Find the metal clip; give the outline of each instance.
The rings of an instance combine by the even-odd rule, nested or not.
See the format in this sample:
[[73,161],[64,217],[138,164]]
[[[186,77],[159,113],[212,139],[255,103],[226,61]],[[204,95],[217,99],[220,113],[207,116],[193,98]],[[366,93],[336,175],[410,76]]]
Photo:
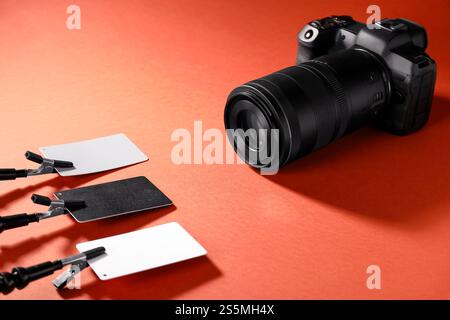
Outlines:
[[41,165],[35,169],[27,169],[27,176],[33,176],[52,173],[56,173],[56,168],[72,168],[74,167],[72,162],[66,161],[56,160],[45,158],[41,156],[30,151],[25,152],[25,157],[29,160]]
[[68,285],[82,270],[86,269],[89,265],[88,261],[95,258],[99,257],[105,254],[105,247],[98,247],[77,255],[71,256],[60,260],[62,265],[70,265],[70,267],[62,273],[56,278],[52,281],[53,285],[58,289],[62,289]]
[[39,221],[45,219],[54,217],[65,214],[67,210],[71,209],[72,210],[76,210],[77,208],[81,208],[85,206],[85,202],[78,200],[52,200],[47,197],[35,194],[33,194],[32,199],[33,203],[50,206],[46,212],[40,212],[36,213],[38,217]]
[[87,262],[86,261],[82,261],[82,262],[75,264],[70,265],[70,266],[67,270],[63,272],[56,278],[52,281],[52,284],[58,289],[62,289],[68,285],[80,272],[89,266]]
[[29,283],[52,274],[56,271],[61,269],[65,266],[70,265],[69,269],[52,282],[59,289],[67,285],[75,276],[89,265],[87,261],[101,256],[105,254],[105,247],[97,247],[76,255],[70,256],[63,259],[41,263],[27,268],[21,267],[14,267],[11,272],[0,272],[0,293],[8,294],[15,289],[24,289]]
[[18,178],[25,178],[29,176],[33,176],[52,173],[56,173],[58,171],[55,169],[73,169],[74,167],[73,163],[69,161],[56,160],[44,158],[39,155],[29,151],[25,152],[25,156],[28,160],[37,163],[41,165],[36,169],[24,169],[4,168],[0,169],[0,181],[5,180],[14,180]]

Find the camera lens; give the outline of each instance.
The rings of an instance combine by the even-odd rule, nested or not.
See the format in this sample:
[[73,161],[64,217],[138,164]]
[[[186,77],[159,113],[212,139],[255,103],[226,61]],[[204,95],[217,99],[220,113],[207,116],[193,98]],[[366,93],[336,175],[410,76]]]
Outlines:
[[259,97],[251,92],[242,87],[241,94],[235,97],[233,110],[230,110],[230,117],[227,123],[235,129],[232,133],[228,132],[230,140],[234,141],[236,145],[235,149],[239,156],[252,166],[259,167],[264,166],[262,159],[267,159],[267,156],[261,156],[263,152],[267,155],[270,151],[270,141],[269,134],[274,126],[272,116],[266,112],[269,111],[260,105],[264,102],[259,101]]
[[[390,96],[390,77],[389,72],[383,61],[374,54],[362,49],[351,49],[328,55],[294,66],[279,71],[247,83],[234,89],[229,95],[225,109],[225,125],[229,139],[238,155],[249,164],[255,167],[265,167],[270,165],[267,160],[277,161],[280,166],[320,148],[340,137],[356,129],[369,120],[388,103]],[[276,145],[271,133],[276,130]],[[266,153],[261,157],[261,150]],[[275,154],[279,159],[272,159]],[[273,152],[276,146],[278,152]]]
[[[246,138],[246,144],[248,148],[252,148],[256,151],[263,147],[266,142],[265,135],[259,135],[258,132],[260,130],[270,130],[269,125],[265,117],[261,111],[257,109],[253,111],[248,110],[244,110],[238,114],[237,119],[237,126],[247,132],[248,132],[248,136]],[[239,104],[248,104],[249,102],[244,101],[240,101]]]

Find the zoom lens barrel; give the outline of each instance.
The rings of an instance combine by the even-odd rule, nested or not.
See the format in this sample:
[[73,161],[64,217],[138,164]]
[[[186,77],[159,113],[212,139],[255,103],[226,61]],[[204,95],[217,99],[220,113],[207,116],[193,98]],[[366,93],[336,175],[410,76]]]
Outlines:
[[[362,49],[351,49],[329,55],[278,71],[240,86],[230,93],[225,109],[225,127],[229,130],[266,129],[270,130],[278,129],[278,160],[280,167],[326,145],[359,127],[370,119],[390,101],[390,76],[387,67],[376,55]],[[253,143],[239,143],[235,135],[228,134],[229,139],[238,155],[249,164],[255,167],[269,166],[267,162],[253,161],[259,149],[250,147]],[[268,142],[264,138],[257,141]]]

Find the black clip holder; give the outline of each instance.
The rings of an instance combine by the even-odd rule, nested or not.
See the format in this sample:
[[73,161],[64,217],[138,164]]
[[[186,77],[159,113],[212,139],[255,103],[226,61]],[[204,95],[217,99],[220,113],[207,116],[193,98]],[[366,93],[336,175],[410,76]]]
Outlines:
[[10,168],[0,169],[0,180],[14,180],[18,178],[25,178],[29,176],[42,175],[42,174],[57,173],[56,168],[73,168],[74,166],[72,162],[68,161],[56,160],[45,158],[41,156],[30,151],[27,151],[25,154],[26,159],[41,165],[35,169],[18,169],[20,170]]
[[[58,260],[46,262],[26,268],[18,267],[13,268],[11,272],[0,272],[0,293],[7,294],[11,292],[15,289],[19,289],[20,290],[24,288],[31,282],[48,276],[61,269],[66,265],[70,265],[70,269],[67,271],[76,270],[79,272],[88,266],[88,260],[98,257],[105,254],[105,247],[98,247],[76,255],[71,256]],[[70,275],[65,272],[52,282],[59,289],[64,288],[73,278],[75,274]]]
[[32,213],[30,214],[25,213],[8,216],[0,217],[0,233],[6,230],[22,227],[26,226],[31,223],[38,222],[44,219],[50,218],[64,214],[68,212],[68,210],[74,210],[85,207],[85,202],[78,200],[53,200],[45,196],[33,194],[31,198],[33,203],[42,205],[49,206],[48,210],[45,212]]

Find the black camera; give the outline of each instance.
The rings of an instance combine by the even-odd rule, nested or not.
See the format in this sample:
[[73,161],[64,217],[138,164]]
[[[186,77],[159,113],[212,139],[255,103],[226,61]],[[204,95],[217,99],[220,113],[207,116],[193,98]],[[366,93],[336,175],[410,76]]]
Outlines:
[[[427,36],[424,27],[405,19],[386,19],[371,25],[362,24],[347,16],[333,16],[313,21],[303,28],[298,36],[299,46],[296,65],[239,86],[230,93],[225,109],[225,125],[229,139],[238,155],[253,167],[269,167],[274,160],[280,166],[307,154],[356,129],[366,122],[372,121],[385,130],[398,135],[404,135],[417,131],[425,125],[429,117],[436,76],[436,63],[426,54]],[[275,145],[273,136],[268,133],[277,131]]]

